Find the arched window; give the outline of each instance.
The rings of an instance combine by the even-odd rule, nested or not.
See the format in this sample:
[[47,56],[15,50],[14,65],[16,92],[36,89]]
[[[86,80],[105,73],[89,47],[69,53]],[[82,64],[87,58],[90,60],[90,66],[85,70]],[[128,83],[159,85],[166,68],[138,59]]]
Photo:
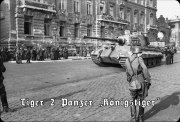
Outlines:
[[92,1],[87,1],[87,15],[90,15],[88,14],[92,15]]
[[144,24],[144,14],[145,13],[141,12],[140,17],[140,24]]
[[131,21],[131,11],[129,9],[127,12],[127,19],[130,23]]
[[149,3],[150,7],[153,7],[153,0],[150,0]]
[[149,24],[152,25],[154,24],[153,21],[154,16],[152,12],[150,15]]

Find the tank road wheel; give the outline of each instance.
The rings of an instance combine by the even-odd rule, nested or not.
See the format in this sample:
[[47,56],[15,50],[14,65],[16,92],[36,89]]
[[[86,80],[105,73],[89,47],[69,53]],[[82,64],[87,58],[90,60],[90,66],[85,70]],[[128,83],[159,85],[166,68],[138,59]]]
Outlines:
[[157,65],[160,65],[161,63],[162,58],[160,57],[158,57],[157,60]]
[[146,62],[148,62],[147,58],[145,58],[143,59],[146,66],[149,64]]
[[156,66],[157,62],[157,58],[153,58],[153,66]]
[[147,59],[147,63],[148,65],[146,66],[151,67],[152,65],[152,59],[150,58]]
[[102,62],[101,57],[97,57],[97,55],[91,55],[91,58],[94,63],[99,66],[106,67],[107,65],[106,64]]

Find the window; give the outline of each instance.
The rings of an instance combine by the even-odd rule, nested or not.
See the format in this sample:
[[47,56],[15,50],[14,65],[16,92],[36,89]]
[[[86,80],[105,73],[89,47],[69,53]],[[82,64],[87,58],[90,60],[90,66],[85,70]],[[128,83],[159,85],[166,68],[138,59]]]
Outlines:
[[114,38],[114,28],[113,27],[109,27],[109,36],[110,38]]
[[134,12],[134,23],[137,23],[137,13],[139,12],[135,11]]
[[1,9],[0,11],[0,19],[6,18],[5,17],[4,13]]
[[59,33],[60,37],[65,37],[65,23],[66,22],[60,21],[60,29]]
[[105,14],[105,2],[103,1],[101,1],[100,6],[100,13],[102,16],[104,12]]
[[79,1],[80,0],[74,0],[74,12],[80,12]]
[[140,0],[140,4],[143,5],[144,5],[144,0]]
[[79,26],[80,24],[79,23],[75,23],[74,36],[76,38],[80,37],[79,36]]
[[32,33],[32,18],[27,16],[25,16],[24,19],[24,34],[26,34],[31,35]]
[[121,20],[122,19],[124,19],[124,9],[122,8],[120,8],[120,12],[119,12]]
[[149,24],[152,25],[153,25],[153,13],[151,13],[150,15],[150,19],[149,22],[150,20]]
[[105,27],[103,26],[101,26],[101,37],[104,38],[105,32]]
[[60,10],[63,9],[63,10],[66,9],[65,2],[67,0],[60,0],[59,8]]
[[33,1],[43,3],[43,0],[35,0]]
[[89,1],[87,3],[87,14],[92,14],[92,3],[93,2]]
[[151,3],[149,3],[150,7],[153,7],[153,0],[148,1]]
[[51,36],[51,20],[49,19],[45,19],[44,22],[44,35],[49,36]]
[[87,36],[91,36],[92,30],[92,25],[87,25]]
[[129,9],[127,12],[127,19],[129,23],[131,20],[131,11]]
[[112,5],[110,5],[110,14],[113,18],[114,14],[114,6]]

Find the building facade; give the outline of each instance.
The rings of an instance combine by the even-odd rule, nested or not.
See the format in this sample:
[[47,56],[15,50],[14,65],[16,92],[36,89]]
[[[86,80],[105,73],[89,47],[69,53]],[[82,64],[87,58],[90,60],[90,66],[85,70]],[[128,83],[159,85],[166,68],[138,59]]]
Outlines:
[[176,18],[168,20],[168,22],[171,27],[171,33],[170,42],[171,42],[175,43],[175,47],[179,49],[180,49],[180,18],[177,16]]
[[92,36],[110,38],[116,38],[121,35],[125,34],[125,30],[129,30],[131,33],[135,32],[139,33],[140,32],[146,34],[149,38],[150,41],[156,41],[157,37],[156,12],[157,0],[15,0],[6,0],[13,6],[10,6],[10,14],[11,22],[10,26],[12,26],[10,29],[10,44],[15,43],[20,45],[29,46],[35,45],[44,47],[48,45],[61,46],[66,46],[72,44],[79,48],[83,46],[91,48],[98,43],[94,40],[88,39],[83,39],[83,36]]

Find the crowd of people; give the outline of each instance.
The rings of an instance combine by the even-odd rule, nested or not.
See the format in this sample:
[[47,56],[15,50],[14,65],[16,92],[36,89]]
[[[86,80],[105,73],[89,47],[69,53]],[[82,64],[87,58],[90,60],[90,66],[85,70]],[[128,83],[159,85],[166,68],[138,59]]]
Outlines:
[[10,57],[9,56],[9,52],[7,47],[3,47],[1,48],[0,49],[0,50],[3,62],[8,61]]
[[27,48],[26,50],[22,48],[17,48],[16,52],[15,53],[16,62],[19,64],[20,64],[23,62],[21,61],[26,59],[28,64],[29,62],[30,64],[30,60],[35,61],[42,61],[46,59],[50,59],[49,58],[52,60],[60,60],[62,56],[65,59],[69,58],[68,57],[68,51],[66,47],[61,51],[60,52],[59,48],[52,48],[51,50],[40,48],[32,48],[34,49]]
[[[22,48],[17,48],[16,52],[15,50],[15,55],[16,63],[20,64],[23,62],[21,61],[27,59],[27,63],[30,63],[30,60],[35,61],[42,61],[46,59],[56,60],[60,60],[61,58],[66,59],[68,59],[68,57],[70,53],[71,52],[69,52],[67,47],[62,48],[64,49],[55,48],[51,48],[51,50],[41,48],[37,48],[29,49],[31,48],[26,49]],[[72,56],[78,55],[76,56],[81,56],[86,57],[88,53],[87,49],[83,48],[85,49],[80,48],[82,49],[77,49],[76,54]]]

